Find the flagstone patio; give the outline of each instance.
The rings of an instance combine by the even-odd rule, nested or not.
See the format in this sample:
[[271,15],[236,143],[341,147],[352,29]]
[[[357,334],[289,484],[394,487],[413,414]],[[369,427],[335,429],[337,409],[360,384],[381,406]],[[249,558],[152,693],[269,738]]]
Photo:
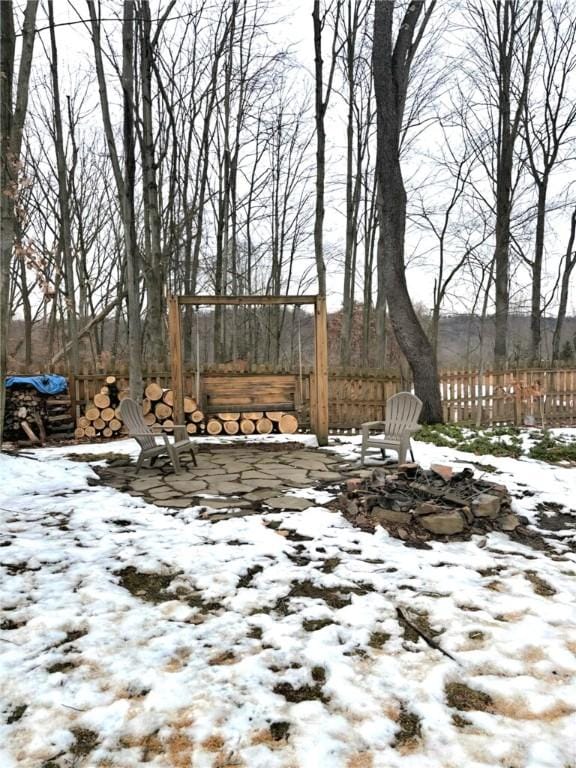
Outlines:
[[314,494],[309,498],[295,494],[300,489],[320,490],[341,484],[351,467],[331,452],[288,443],[287,444],[215,445],[200,446],[196,452],[198,467],[184,457],[184,472],[175,474],[171,465],[160,461],[157,466],[143,469],[136,475],[134,463],[128,460],[113,463],[109,466],[96,469],[103,483],[160,506],[179,509],[194,506],[205,507],[205,515],[211,519],[216,519],[259,512],[266,508],[273,510],[302,510],[315,505]]

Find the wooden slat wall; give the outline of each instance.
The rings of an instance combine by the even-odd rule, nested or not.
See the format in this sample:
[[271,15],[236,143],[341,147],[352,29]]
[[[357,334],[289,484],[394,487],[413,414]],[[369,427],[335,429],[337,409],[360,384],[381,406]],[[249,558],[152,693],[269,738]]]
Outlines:
[[[514,424],[522,424],[527,417],[532,417],[537,426],[541,426],[543,418],[545,426],[565,426],[576,425],[576,369],[525,369],[512,371],[485,371],[480,379],[477,371],[450,370],[442,372],[440,382],[444,416],[447,423],[474,424],[481,405],[481,424],[485,426]],[[355,430],[363,422],[383,419],[386,400],[397,392],[410,389],[410,385],[398,375],[375,372],[344,373],[334,372],[329,374],[329,421],[331,430]],[[74,381],[75,396],[80,406],[85,406],[103,386],[106,375],[116,375],[120,389],[128,387],[127,370],[97,374],[79,374]],[[302,374],[302,408],[299,420],[304,429],[310,425],[310,398],[315,394],[311,389],[311,374],[307,372]],[[154,380],[166,389],[171,387],[170,373],[166,371],[152,372],[144,374],[146,384]],[[191,370],[184,370],[184,388],[187,395],[196,396],[196,373]],[[301,377],[296,373],[298,391]],[[230,376],[241,375],[231,370]]]

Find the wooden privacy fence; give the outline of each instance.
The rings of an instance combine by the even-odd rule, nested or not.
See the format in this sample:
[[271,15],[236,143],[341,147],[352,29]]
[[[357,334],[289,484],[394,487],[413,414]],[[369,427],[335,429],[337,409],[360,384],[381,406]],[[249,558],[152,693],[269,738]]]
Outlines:
[[[576,369],[524,369],[497,372],[487,371],[481,374],[477,371],[442,371],[441,376],[441,392],[445,422],[449,423],[474,424],[478,421],[483,426],[506,425],[567,426],[576,425]],[[411,384],[398,375],[376,371],[342,373],[334,371],[329,374],[329,424],[331,430],[355,430],[363,422],[384,419],[386,400],[397,392],[411,389]],[[78,409],[85,407],[104,384],[106,376],[112,372],[97,374],[82,374],[70,378],[72,394]],[[310,427],[310,411],[316,389],[313,372],[297,373],[301,387],[302,409],[298,420],[303,428]],[[155,381],[164,388],[171,388],[171,377],[169,371],[151,372],[144,375],[145,384]],[[186,395],[196,396],[196,372],[188,369],[184,374],[184,391]],[[114,373],[120,389],[128,387],[127,370]],[[217,375],[226,376],[258,375],[253,369],[248,375],[233,368],[228,372],[221,368]]]

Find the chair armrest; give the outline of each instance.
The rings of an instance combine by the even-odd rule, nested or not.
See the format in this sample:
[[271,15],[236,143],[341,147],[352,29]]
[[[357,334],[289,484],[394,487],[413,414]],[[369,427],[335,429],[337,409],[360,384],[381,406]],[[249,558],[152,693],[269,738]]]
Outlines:
[[375,421],[373,422],[366,422],[361,424],[361,429],[368,428],[368,429],[375,428],[384,428],[385,426],[385,422],[383,421]]

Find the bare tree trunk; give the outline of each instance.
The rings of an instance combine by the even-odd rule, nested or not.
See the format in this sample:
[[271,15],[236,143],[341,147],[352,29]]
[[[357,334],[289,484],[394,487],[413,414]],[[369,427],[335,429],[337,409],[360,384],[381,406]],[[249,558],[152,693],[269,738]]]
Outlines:
[[7,367],[7,345],[10,310],[9,302],[10,282],[10,273],[16,229],[15,203],[18,192],[18,178],[24,122],[27,110],[30,75],[35,37],[35,22],[38,4],[37,0],[28,0],[24,14],[21,54],[16,89],[16,101],[14,105],[12,93],[14,85],[16,39],[14,25],[12,0],[3,0],[0,4],[0,196],[0,376],[0,448],[2,443],[5,403],[5,390],[4,383]]
[[63,133],[58,74],[58,58],[54,23],[53,0],[49,0],[48,8],[51,48],[51,60],[50,64],[52,80],[53,110],[55,129],[55,146],[57,166],[59,207],[60,207],[60,244],[63,254],[64,279],[68,333],[71,354],[70,361],[71,372],[76,375],[79,370],[80,362],[80,355],[77,328],[77,314],[75,292],[74,267],[72,251],[71,217],[67,178],[67,172]]
[[316,194],[314,236],[315,257],[318,283],[318,294],[326,296],[326,269],[323,244],[323,229],[325,197],[325,164],[326,144],[325,117],[330,98],[336,61],[336,51],[337,31],[342,3],[342,0],[337,0],[332,42],[332,55],[326,89],[324,92],[322,48],[322,33],[326,19],[326,13],[322,18],[320,8],[320,0],[314,0],[312,17],[313,23],[315,62],[315,117],[317,142],[316,155]]
[[576,236],[576,208],[572,212],[570,231],[568,242],[564,258],[560,295],[557,318],[553,334],[552,353],[552,362],[557,362],[560,357],[560,348],[562,337],[562,332],[567,309],[571,276],[572,272],[576,266],[576,251],[574,247]]
[[397,340],[411,368],[416,393],[424,403],[422,418],[423,422],[439,422],[443,421],[437,366],[432,347],[421,326],[410,299],[405,278],[404,245],[406,214],[406,196],[400,162],[400,136],[411,63],[435,3],[431,3],[418,28],[418,22],[424,6],[423,0],[411,0],[406,10],[395,41],[393,43],[393,4],[385,2],[376,3],[374,13],[373,72],[377,109],[377,177],[380,191],[378,207],[382,247],[379,251],[379,266],[385,282],[391,321]]
[[134,6],[132,0],[124,0],[122,36],[123,48],[122,84],[123,92],[123,120],[124,172],[124,194],[122,200],[122,208],[127,274],[130,387],[130,397],[139,402],[143,395],[141,331],[138,254],[136,240],[134,206],[135,168],[134,103],[134,74],[133,67],[134,45]]

